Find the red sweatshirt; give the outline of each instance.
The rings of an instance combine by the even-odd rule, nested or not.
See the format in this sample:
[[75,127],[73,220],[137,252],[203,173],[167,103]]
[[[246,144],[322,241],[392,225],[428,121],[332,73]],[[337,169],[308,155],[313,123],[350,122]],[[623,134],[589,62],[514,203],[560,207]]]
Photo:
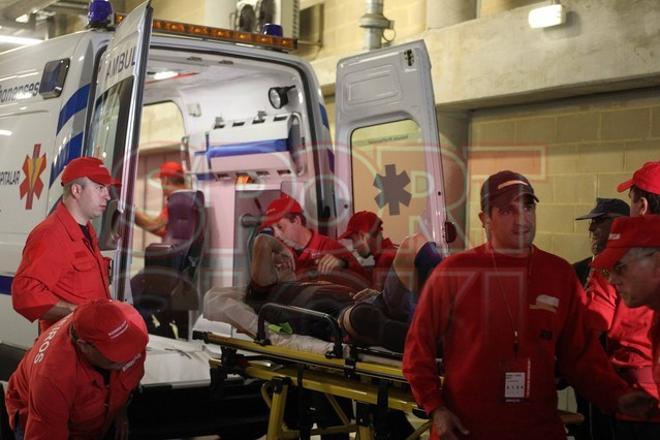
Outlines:
[[[616,290],[599,271],[592,271],[586,286],[587,306],[586,321],[588,326],[600,332],[607,332],[607,350],[611,363],[629,384],[642,389],[657,399],[658,393],[652,375],[653,354],[649,334],[653,317],[653,311],[646,307],[641,307],[632,309],[627,307]],[[639,420],[622,414],[617,414],[617,418],[625,420]],[[656,422],[660,421],[660,415],[651,419]]]
[[[629,386],[617,376],[593,333],[586,329],[583,319],[583,292],[571,266],[560,258],[534,247],[531,257],[517,258],[493,253],[486,244],[472,250],[451,256],[435,269],[425,286],[406,340],[403,371],[418,402],[428,414],[443,404],[455,413],[471,433],[470,439],[565,439],[564,429],[557,411],[557,395],[555,387],[555,362],[559,364],[562,373],[582,395],[595,402],[606,411],[614,411],[619,396],[630,390]],[[529,368],[526,378],[530,396],[521,403],[504,403],[505,372],[511,371],[510,363],[529,359]],[[437,341],[442,343],[444,354],[445,380],[442,391],[435,362]],[[519,333],[519,350],[514,354],[514,329]]]

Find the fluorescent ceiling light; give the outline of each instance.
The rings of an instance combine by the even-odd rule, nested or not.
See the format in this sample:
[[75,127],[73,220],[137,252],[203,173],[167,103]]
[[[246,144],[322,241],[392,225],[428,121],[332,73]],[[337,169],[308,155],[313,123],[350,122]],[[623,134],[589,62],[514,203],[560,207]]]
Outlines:
[[161,72],[156,72],[153,76],[154,80],[162,80],[171,78],[175,77],[179,74],[178,73],[173,71],[159,71]]
[[552,4],[531,10],[528,17],[529,26],[534,29],[541,28],[545,28],[559,25],[566,22],[566,10],[564,6],[560,4]]
[[18,37],[6,35],[0,35],[0,43],[20,45],[31,45],[39,43],[44,40],[34,38]]
[[10,136],[12,135],[12,131],[4,129],[0,129],[0,136]]

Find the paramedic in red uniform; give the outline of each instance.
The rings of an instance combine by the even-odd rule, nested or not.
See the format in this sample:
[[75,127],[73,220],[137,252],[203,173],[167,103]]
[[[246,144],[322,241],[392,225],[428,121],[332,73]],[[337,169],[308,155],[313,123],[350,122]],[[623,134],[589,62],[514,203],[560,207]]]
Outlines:
[[31,321],[38,319],[41,332],[61,318],[71,313],[78,305],[93,299],[109,297],[109,260],[101,255],[96,234],[90,221],[103,213],[110,198],[108,186],[118,184],[111,176],[101,160],[89,156],[72,160],[64,169],[61,180],[63,191],[62,200],[51,214],[31,231],[23,251],[22,259],[12,284],[12,300],[14,309]]
[[264,267],[263,261],[271,261],[271,252],[278,251],[282,264],[290,265],[294,272],[297,281],[325,280],[359,289],[369,287],[369,276],[349,250],[338,242],[307,227],[304,211],[298,202],[283,192],[280,197],[269,204],[260,228],[272,228],[274,235],[282,245],[279,249],[274,250],[269,237],[257,236],[254,245],[254,253],[251,268],[252,287],[268,287],[279,281],[273,267]]
[[158,236],[163,237],[166,235],[169,216],[167,203],[170,195],[177,190],[187,189],[185,181],[183,169],[180,163],[172,161],[168,161],[161,164],[159,173],[155,176],[160,179],[163,196],[163,205],[160,213],[156,216],[152,217],[140,211],[135,211],[135,223],[142,228]]
[[[592,265],[596,270],[603,270],[622,298],[626,305],[633,310],[647,307],[654,311],[654,320],[649,334],[653,345],[653,376],[658,390],[660,393],[660,215],[648,215],[635,217],[616,219],[612,226],[612,232],[605,249],[594,261]],[[646,438],[657,438],[657,436],[651,436]]]
[[373,255],[374,265],[371,271],[371,287],[376,290],[382,291],[386,277],[396,255],[397,247],[389,238],[384,238],[383,233],[383,222],[375,213],[368,211],[359,211],[351,216],[348,223],[346,231],[337,238],[340,239],[350,239],[354,248],[363,259]]
[[[652,375],[653,355],[649,333],[653,320],[653,311],[647,307],[629,308],[615,289],[599,271],[593,271],[585,287],[588,311],[586,319],[588,325],[597,331],[606,333],[607,350],[611,363],[622,378],[635,387],[641,389],[658,398],[658,392]],[[660,214],[660,162],[648,162],[633,174],[632,178],[616,187],[619,192],[629,190],[631,201],[631,217],[650,214]],[[641,420],[617,413],[611,421],[615,440],[629,440],[652,438],[660,438],[660,414],[649,420]]]
[[99,439],[114,429],[116,439],[128,439],[128,423],[126,405],[132,392],[137,386],[144,373],[145,349],[148,339],[144,321],[134,308],[128,304],[107,299],[97,299],[79,306],[74,312],[54,324],[36,340],[35,345],[27,353],[9,380],[5,398],[11,427],[19,439],[40,440]]
[[[417,401],[433,420],[433,438],[510,439],[537,438],[547,440],[567,438],[557,410],[557,396],[555,386],[555,363],[559,365],[561,373],[584,396],[610,412],[618,408],[623,412],[641,415],[650,413],[658,405],[655,400],[641,391],[635,391],[615,373],[596,337],[584,324],[582,297],[584,293],[569,263],[532,245],[535,234],[535,212],[537,199],[529,182],[523,175],[509,171],[502,171],[489,177],[482,187],[480,220],[486,231],[487,244],[448,257],[435,269],[424,288],[406,340],[403,369]],[[444,381],[441,389],[436,360],[438,342],[443,347]]]

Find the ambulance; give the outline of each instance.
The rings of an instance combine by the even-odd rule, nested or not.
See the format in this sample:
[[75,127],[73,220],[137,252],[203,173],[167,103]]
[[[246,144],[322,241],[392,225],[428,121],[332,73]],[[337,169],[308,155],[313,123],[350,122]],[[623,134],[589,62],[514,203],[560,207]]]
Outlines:
[[[296,41],[276,35],[248,33],[153,19],[149,1],[113,20],[106,2],[93,1],[90,7],[90,29],[0,54],[0,350],[3,380],[38,333],[36,327],[12,310],[11,285],[28,233],[53,210],[63,195],[60,180],[64,166],[79,155],[101,158],[121,184],[103,216],[94,223],[105,255],[113,259],[111,289],[114,298],[132,302],[171,304],[172,288],[183,297],[179,309],[189,315],[189,326],[178,334],[180,340],[151,339],[147,362],[155,386],[195,383],[195,370],[208,385],[208,364],[193,368],[188,365],[202,348],[185,341],[201,311],[205,291],[218,286],[245,286],[249,280],[250,246],[267,205],[284,191],[302,204],[309,226],[334,238],[344,230],[352,212],[372,210],[384,219],[385,234],[396,242],[412,232],[422,232],[445,249],[451,228],[446,221],[442,166],[428,53],[421,40],[342,59],[337,66],[335,135],[332,143],[328,114],[317,78],[308,62],[288,52],[296,48]],[[190,212],[176,219],[194,224],[182,226],[189,247],[182,250],[134,226],[135,206],[143,206],[145,194],[157,187],[158,158],[178,161],[184,169],[187,188],[176,209]],[[136,278],[171,264],[175,271],[190,273],[186,288],[148,277],[149,292],[135,295]],[[180,137],[156,145],[145,140],[151,128],[169,128],[175,119],[180,126]],[[178,359],[166,373],[172,356]],[[185,377],[170,377],[172,369]]]

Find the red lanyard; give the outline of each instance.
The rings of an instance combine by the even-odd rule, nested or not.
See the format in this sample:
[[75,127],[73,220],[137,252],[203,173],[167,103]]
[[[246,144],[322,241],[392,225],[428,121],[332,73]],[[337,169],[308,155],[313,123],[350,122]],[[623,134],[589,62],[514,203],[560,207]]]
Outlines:
[[[520,346],[520,342],[517,321],[514,319],[512,311],[499,277],[499,270],[496,263],[495,252],[493,248],[490,248],[493,267],[495,271],[495,276],[499,292],[503,302],[505,304],[507,312],[511,325],[513,333],[513,350],[514,356],[517,356]],[[531,278],[533,250],[533,247],[530,247],[530,253],[527,262],[527,278],[525,288],[525,292],[528,291]]]

